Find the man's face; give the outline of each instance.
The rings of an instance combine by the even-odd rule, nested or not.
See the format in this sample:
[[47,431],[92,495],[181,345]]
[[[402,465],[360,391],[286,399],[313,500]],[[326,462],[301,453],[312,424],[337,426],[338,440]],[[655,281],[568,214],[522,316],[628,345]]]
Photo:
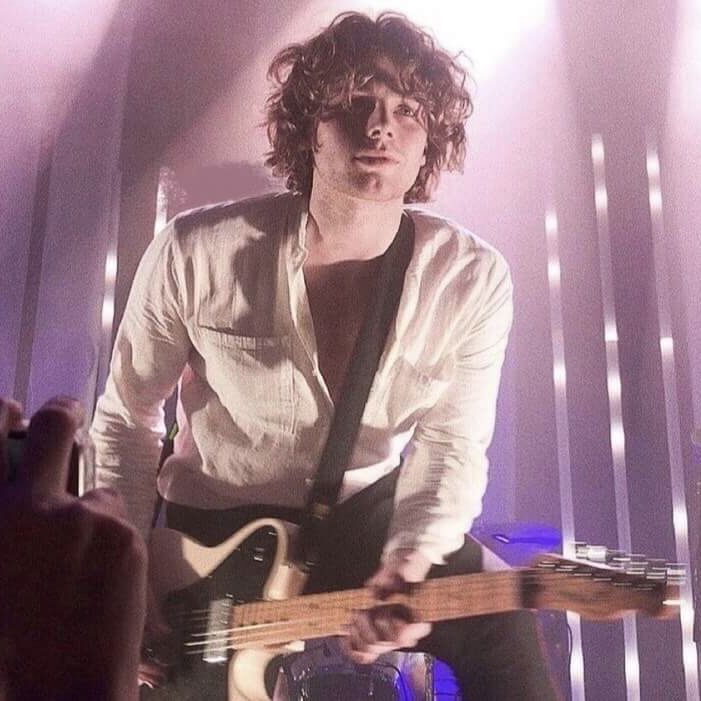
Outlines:
[[350,109],[340,101],[329,105],[317,128],[317,148],[314,152],[314,170],[312,187],[322,181],[325,187],[354,197],[376,201],[403,200],[405,194],[414,184],[419,170],[425,161],[427,135],[423,110],[417,100],[394,91],[389,84],[397,84],[391,77],[395,71],[389,62],[381,61],[373,78],[352,93]]

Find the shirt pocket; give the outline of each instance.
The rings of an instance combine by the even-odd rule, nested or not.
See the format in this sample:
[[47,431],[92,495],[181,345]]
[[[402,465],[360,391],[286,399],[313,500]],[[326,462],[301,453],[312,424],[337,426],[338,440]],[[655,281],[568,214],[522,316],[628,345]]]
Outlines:
[[232,329],[204,326],[197,326],[197,348],[204,361],[204,368],[207,381],[237,424],[243,428],[252,423],[265,430],[291,432],[294,423],[293,378],[293,363],[289,336],[250,336],[236,334]]
[[442,369],[440,375],[426,372],[418,368],[400,356],[389,370],[384,390],[379,393],[375,416],[394,432],[408,430],[429,410],[438,402],[450,383],[449,369]]

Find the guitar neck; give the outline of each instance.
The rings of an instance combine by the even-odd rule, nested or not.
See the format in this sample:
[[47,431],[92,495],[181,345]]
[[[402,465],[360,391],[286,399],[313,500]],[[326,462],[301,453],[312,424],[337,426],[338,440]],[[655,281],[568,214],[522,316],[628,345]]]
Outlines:
[[[231,646],[237,649],[282,643],[299,639],[309,639],[340,634],[350,619],[353,611],[368,609],[379,604],[368,588],[352,590],[302,596],[280,601],[256,602],[235,606],[232,612],[230,626]],[[405,606],[416,621],[434,622],[471,616],[503,612],[523,608],[522,571],[512,571],[481,573],[433,579],[419,584],[411,593],[393,595],[382,603]]]

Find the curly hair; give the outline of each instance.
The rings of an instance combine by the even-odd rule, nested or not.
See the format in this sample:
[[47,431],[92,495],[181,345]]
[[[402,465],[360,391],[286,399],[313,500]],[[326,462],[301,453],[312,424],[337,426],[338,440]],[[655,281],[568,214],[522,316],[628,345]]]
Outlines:
[[451,55],[438,47],[430,35],[399,14],[384,12],[374,20],[362,13],[349,12],[338,15],[328,27],[304,43],[290,45],[278,53],[271,64],[267,75],[275,85],[266,105],[266,126],[271,149],[266,155],[266,165],[271,167],[274,175],[286,178],[286,188],[307,195],[311,192],[317,126],[326,107],[333,101],[344,103],[349,109],[352,92],[373,76],[378,58],[388,58],[396,70],[398,85],[390,87],[417,100],[421,105],[426,118],[427,140],[425,163],[420,169],[415,182],[403,198],[406,203],[427,201],[438,181],[441,170],[462,170],[466,149],[465,122],[474,107],[466,85],[468,74]]

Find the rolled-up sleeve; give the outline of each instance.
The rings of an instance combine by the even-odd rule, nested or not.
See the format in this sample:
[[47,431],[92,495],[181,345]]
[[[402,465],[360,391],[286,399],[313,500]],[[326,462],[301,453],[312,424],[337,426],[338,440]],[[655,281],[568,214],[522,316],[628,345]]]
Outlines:
[[443,563],[446,556],[462,546],[464,535],[480,512],[487,483],[488,463],[486,452],[494,432],[496,404],[502,366],[513,314],[511,280],[507,264],[499,254],[494,253],[491,263],[484,272],[484,285],[476,305],[478,310],[465,315],[469,322],[455,323],[454,368],[450,382],[435,405],[419,419],[400,472],[395,499],[395,511],[385,548],[385,555],[399,548],[418,549],[434,563]]
[[183,322],[179,291],[178,249],[174,229],[171,223],[149,246],[138,267],[115,342],[109,374],[104,393],[98,401],[90,435],[95,445],[98,487],[111,487],[122,493],[128,506],[129,517],[145,536],[149,533],[156,493],[155,481],[162,442],[165,431],[163,405],[172,392],[185,365],[190,349],[190,342]]

